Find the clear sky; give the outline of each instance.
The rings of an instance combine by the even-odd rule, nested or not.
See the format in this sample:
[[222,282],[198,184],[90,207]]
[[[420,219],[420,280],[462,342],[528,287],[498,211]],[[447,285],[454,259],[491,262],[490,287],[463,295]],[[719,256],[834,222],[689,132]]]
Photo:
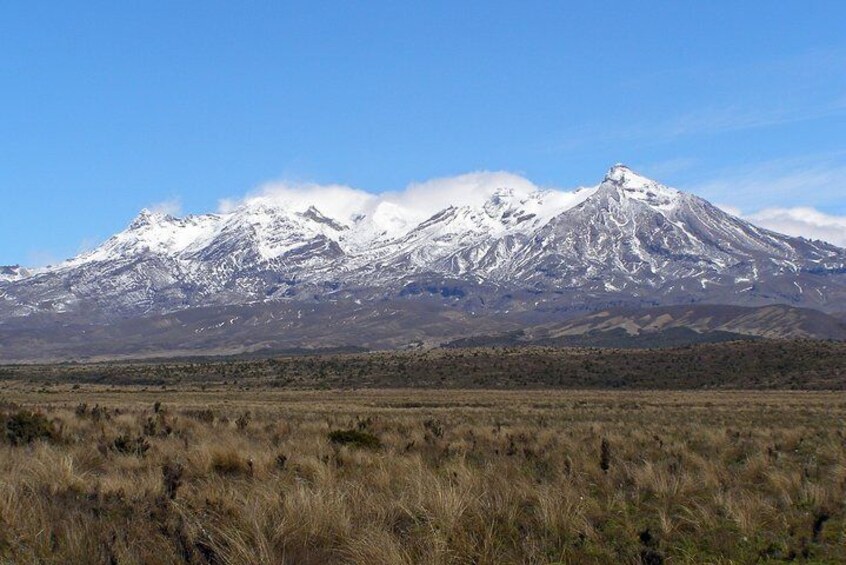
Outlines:
[[567,188],[598,183],[608,166],[622,161],[648,176],[703,196],[748,217],[774,216],[803,225],[825,224],[830,241],[846,229],[846,1],[647,2],[199,2],[31,2],[7,0],[0,9],[0,264],[39,265],[66,258],[124,228],[143,206],[190,213],[215,211],[221,199],[241,197],[268,180],[339,183],[370,191],[400,190],[412,182],[482,170],[515,172],[542,186]]

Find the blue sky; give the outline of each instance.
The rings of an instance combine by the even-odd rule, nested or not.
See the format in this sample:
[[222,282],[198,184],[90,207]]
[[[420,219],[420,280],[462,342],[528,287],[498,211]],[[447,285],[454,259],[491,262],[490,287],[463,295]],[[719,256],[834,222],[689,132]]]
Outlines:
[[567,188],[597,183],[610,165],[621,160],[648,176],[698,194],[764,224],[836,240],[846,229],[846,2],[836,2],[433,2],[140,2],[8,2],[0,4],[0,264],[38,265],[66,258],[124,228],[143,206],[189,213],[215,211],[221,199],[238,198],[268,181],[339,183],[370,191],[400,190],[410,183],[473,171],[512,171],[544,186]]

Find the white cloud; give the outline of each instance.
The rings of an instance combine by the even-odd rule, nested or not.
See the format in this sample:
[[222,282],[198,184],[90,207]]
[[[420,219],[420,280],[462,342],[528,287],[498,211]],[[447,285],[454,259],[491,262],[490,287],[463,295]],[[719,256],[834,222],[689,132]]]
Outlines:
[[243,199],[224,199],[219,202],[218,210],[221,214],[231,212],[241,206],[271,205],[289,207],[298,211],[303,211],[312,205],[328,216],[344,221],[349,221],[358,214],[370,216],[381,228],[393,231],[409,227],[409,223],[418,223],[450,206],[479,205],[489,198],[498,188],[509,188],[520,194],[529,194],[541,188],[525,178],[514,173],[481,171],[449,177],[444,177],[410,184],[402,190],[375,194],[344,185],[323,185],[308,183],[275,182],[264,185]]
[[242,199],[224,199],[219,201],[218,211],[222,213],[231,212],[241,206],[252,206],[267,205],[289,207],[299,211],[303,211],[312,205],[317,206],[324,213],[333,217],[340,218],[344,217],[349,211],[362,209],[370,201],[375,198],[373,194],[344,185],[323,185],[311,183],[304,183],[300,184],[285,181],[266,183]]
[[842,247],[846,247],[846,216],[834,216],[809,207],[795,207],[793,208],[766,208],[755,213],[743,216],[748,221],[771,230],[790,235],[823,240]]
[[179,198],[172,198],[151,205],[147,207],[151,212],[165,214],[173,216],[178,216],[181,214],[182,206]]
[[412,183],[402,191],[382,194],[384,201],[415,210],[429,216],[449,206],[479,205],[489,198],[497,189],[506,188],[513,189],[516,193],[526,195],[538,190],[538,186],[522,176],[507,172],[492,172],[482,171],[447,177],[438,178],[419,183]]

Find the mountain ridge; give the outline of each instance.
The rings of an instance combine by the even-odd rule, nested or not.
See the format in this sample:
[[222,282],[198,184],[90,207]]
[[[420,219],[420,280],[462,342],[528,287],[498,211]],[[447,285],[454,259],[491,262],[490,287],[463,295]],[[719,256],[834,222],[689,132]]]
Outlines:
[[[611,168],[598,185],[570,192],[497,186],[475,202],[456,202],[420,220],[404,206],[387,200],[329,213],[313,202],[255,199],[220,213],[177,217],[144,210],[124,229],[94,249],[55,266],[30,271],[16,267],[0,269],[0,326],[33,327],[71,320],[102,325],[195,309],[234,308],[263,303],[266,310],[293,311],[297,305],[322,305],[344,315],[350,305],[376,312],[386,303],[403,312],[408,301],[425,303],[437,312],[453,312],[467,318],[518,318],[527,323],[615,306],[636,308],[704,303],[754,307],[781,304],[835,313],[846,303],[846,251],[831,244],[781,235],[734,217],[701,198],[661,184],[618,164]],[[414,341],[414,327],[397,329]]]

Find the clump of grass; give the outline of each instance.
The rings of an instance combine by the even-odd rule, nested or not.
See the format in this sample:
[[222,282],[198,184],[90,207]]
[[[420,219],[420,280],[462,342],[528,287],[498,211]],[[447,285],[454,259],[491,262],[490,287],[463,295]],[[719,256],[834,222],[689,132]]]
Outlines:
[[198,421],[202,423],[209,424],[213,423],[215,418],[214,413],[211,409],[202,409],[198,410],[188,410],[183,412],[184,415],[188,417]]
[[241,431],[245,430],[249,425],[252,419],[250,411],[247,411],[237,417],[235,421],[237,429]]
[[75,409],[75,416],[81,419],[85,417],[88,413],[88,407],[87,403],[79,403]]
[[372,449],[377,449],[381,447],[381,441],[374,435],[368,432],[355,429],[347,429],[345,430],[334,430],[329,433],[328,438],[333,444],[346,445],[353,447]]
[[20,445],[29,444],[39,440],[55,440],[57,435],[52,425],[42,413],[20,410],[6,419],[5,426],[5,434],[8,441],[13,445]]
[[211,462],[210,466],[212,471],[220,475],[233,475],[246,474],[250,472],[250,467],[249,460],[241,456],[239,452],[233,448],[216,448],[211,455]]
[[150,448],[149,442],[142,436],[140,436],[133,438],[126,434],[121,434],[111,443],[111,449],[118,453],[126,455],[133,455],[139,457],[144,457]]
[[158,431],[158,425],[156,420],[151,417],[148,417],[145,422],[143,426],[143,431],[144,435],[149,436],[155,436]]
[[167,498],[171,500],[175,499],[178,490],[181,485],[184,472],[184,467],[181,463],[168,461],[162,465],[162,481],[165,494]]
[[98,404],[96,404],[89,413],[91,420],[95,422],[100,422],[101,420],[108,419],[109,417],[108,411],[102,407]]
[[602,438],[600,446],[600,463],[599,461],[600,468],[603,472],[607,472],[610,468],[611,456],[611,448],[609,443],[606,438]]
[[173,426],[167,417],[164,409],[160,405],[156,412],[154,409],[155,417],[148,416],[143,426],[143,435],[150,437],[169,437],[174,431]]
[[433,437],[441,439],[444,435],[445,429],[443,424],[436,418],[431,418],[424,421],[424,427]]

